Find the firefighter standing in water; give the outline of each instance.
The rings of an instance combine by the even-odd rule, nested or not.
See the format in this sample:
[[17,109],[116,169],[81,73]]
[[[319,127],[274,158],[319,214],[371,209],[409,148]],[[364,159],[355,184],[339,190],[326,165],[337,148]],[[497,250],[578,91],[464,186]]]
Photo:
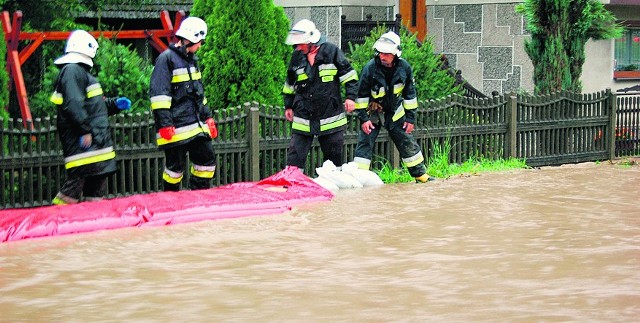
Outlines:
[[[326,41],[312,21],[304,19],[294,25],[287,35],[286,44],[295,46],[289,65],[283,91],[286,120],[292,121],[292,135],[289,145],[287,159],[287,164],[303,169],[314,138],[317,135],[325,161],[330,160],[337,166],[343,165],[342,154],[344,139],[344,134],[347,122],[346,113],[354,110],[358,79],[356,71],[352,68],[342,51],[335,45]],[[341,85],[345,85],[346,93],[346,100],[342,104]]]
[[375,57],[367,63],[362,72],[356,102],[356,109],[361,125],[361,130],[356,148],[354,160],[361,169],[370,169],[375,141],[382,127],[386,128],[410,174],[419,182],[426,182],[434,179],[427,175],[423,156],[419,146],[412,134],[415,121],[415,111],[418,106],[411,65],[405,60],[400,58],[401,52],[400,36],[393,32],[386,32],[374,43]]
[[100,83],[90,72],[98,47],[96,39],[85,30],[76,30],[71,33],[67,40],[65,54],[54,61],[55,65],[61,68],[55,83],[55,90],[50,99],[57,107],[57,122],[58,134],[62,144],[66,174],[66,180],[52,202],[57,205],[72,204],[83,201],[96,201],[102,199],[106,193],[107,176],[116,171],[115,154],[108,117],[121,111],[130,109],[131,102],[127,97],[113,98],[105,98]]
[[157,146],[165,151],[165,166],[163,174],[164,191],[179,191],[188,155],[191,161],[189,189],[209,189],[216,169],[215,154],[211,139],[218,136],[217,127],[207,103],[195,53],[201,46],[207,34],[207,25],[202,19],[195,17],[187,17],[181,24],[176,33],[178,42],[169,46],[156,60],[150,83],[150,99],[157,132]]

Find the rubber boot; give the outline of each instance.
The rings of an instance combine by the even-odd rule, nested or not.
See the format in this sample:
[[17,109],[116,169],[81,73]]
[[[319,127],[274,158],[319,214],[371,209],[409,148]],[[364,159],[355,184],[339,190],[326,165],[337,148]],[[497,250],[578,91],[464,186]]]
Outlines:
[[422,175],[418,177],[415,177],[416,183],[425,183],[430,181],[434,181],[435,179],[436,178],[432,177],[425,173],[425,174]]

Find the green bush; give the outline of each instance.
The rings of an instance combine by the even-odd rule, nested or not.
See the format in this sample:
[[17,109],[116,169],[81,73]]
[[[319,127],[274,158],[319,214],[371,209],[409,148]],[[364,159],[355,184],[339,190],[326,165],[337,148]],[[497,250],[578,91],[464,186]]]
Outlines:
[[282,7],[276,7],[271,0],[235,1],[195,0],[191,14],[206,20],[209,30],[204,44],[197,54],[201,59],[201,66],[205,91],[209,104],[213,109],[237,106],[247,102],[255,101],[269,105],[282,105],[281,93],[284,82],[287,64],[292,48],[284,44],[289,27],[289,22]]
[[105,96],[109,97],[126,96],[132,101],[131,112],[143,112],[149,110],[149,82],[153,66],[144,60],[131,48],[107,39],[102,38],[98,40],[100,45],[94,64],[94,70],[102,86]]
[[[442,68],[442,62],[439,55],[434,53],[433,45],[431,38],[427,38],[420,46],[414,35],[410,33],[403,28],[400,34],[401,39],[402,51],[401,57],[408,61],[412,66],[414,75],[417,97],[421,101],[442,98],[454,93],[462,93],[461,87],[455,85],[455,78],[446,70]],[[373,45],[378,38],[388,30],[381,26],[374,29],[366,39],[364,43],[355,45],[350,44],[350,53],[348,56],[351,61],[354,68],[360,74],[363,68],[370,59],[374,57]]]
[[624,29],[617,21],[616,17],[598,0],[525,0],[515,7],[515,12],[523,15],[527,30],[531,33],[531,38],[524,41],[524,47],[534,67],[533,76],[536,94],[545,94],[563,90],[581,92],[582,84],[580,79],[586,57],[585,48],[587,41],[591,38],[598,40],[620,38]]
[[[101,38],[97,40],[100,46],[95,58],[92,74],[96,75],[102,86],[105,96],[109,97],[124,96],[128,97],[132,102],[131,112],[142,112],[148,110],[148,93],[150,76],[153,67],[147,63],[133,50],[126,46],[107,39]],[[56,111],[55,105],[48,100],[54,90],[54,85],[59,69],[51,62],[44,74],[41,90],[30,99],[32,114],[34,118],[55,115]]]

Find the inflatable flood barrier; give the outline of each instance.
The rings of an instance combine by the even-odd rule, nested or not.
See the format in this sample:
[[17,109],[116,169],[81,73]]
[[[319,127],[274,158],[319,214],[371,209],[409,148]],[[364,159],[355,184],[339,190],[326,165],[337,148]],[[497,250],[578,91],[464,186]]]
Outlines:
[[258,182],[249,182],[235,183],[206,190],[171,192],[162,192],[136,195],[93,202],[86,202],[72,205],[50,206],[26,209],[14,209],[0,210],[0,241],[5,242],[32,238],[62,235],[128,227],[158,226],[200,221],[251,216],[280,214],[291,210],[292,206],[306,202],[331,200],[334,195],[329,191],[321,187],[295,167],[288,167],[283,170]]

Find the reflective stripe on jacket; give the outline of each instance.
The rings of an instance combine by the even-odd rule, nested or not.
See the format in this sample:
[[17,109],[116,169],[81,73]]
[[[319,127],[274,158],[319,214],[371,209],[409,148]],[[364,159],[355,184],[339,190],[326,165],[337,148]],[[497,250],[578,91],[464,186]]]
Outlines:
[[307,55],[297,50],[293,52],[287,72],[287,77],[282,91],[284,99],[285,108],[293,108],[294,118],[292,125],[293,132],[309,135],[321,135],[343,130],[347,122],[341,91],[341,85],[345,86],[346,98],[352,100],[356,99],[358,76],[340,49],[322,37],[317,44],[319,48],[315,58],[314,65],[310,65],[307,59]]
[[[197,65],[197,56],[185,52],[183,48],[172,45],[159,55],[155,63],[150,82],[150,102],[155,121],[157,145],[162,148],[172,147],[187,143],[197,136],[204,136],[210,139],[208,127],[204,121],[213,116],[204,95],[204,87],[201,80],[201,73]],[[176,135],[170,140],[163,139],[157,131],[161,128],[172,126],[176,128]]]
[[[393,121],[415,123],[415,111],[418,105],[411,65],[404,59],[398,58],[394,61],[394,65],[390,71],[380,63],[379,58],[376,57],[368,62],[362,72],[356,102],[356,109],[359,119],[363,122],[368,121],[367,107],[370,102],[374,101],[382,105],[385,113],[385,119]],[[391,83],[387,85],[387,80],[385,72],[392,72]]]
[[[116,170],[115,155],[109,124],[109,115],[120,111],[115,104],[115,98],[105,98],[100,83],[89,71],[90,67],[83,64],[71,63],[62,66],[55,84],[55,90],[50,99],[57,107],[57,120],[58,134],[62,143],[65,167],[74,176],[92,176],[110,173]],[[88,133],[92,134],[92,145],[87,149],[80,147],[80,137]]]

